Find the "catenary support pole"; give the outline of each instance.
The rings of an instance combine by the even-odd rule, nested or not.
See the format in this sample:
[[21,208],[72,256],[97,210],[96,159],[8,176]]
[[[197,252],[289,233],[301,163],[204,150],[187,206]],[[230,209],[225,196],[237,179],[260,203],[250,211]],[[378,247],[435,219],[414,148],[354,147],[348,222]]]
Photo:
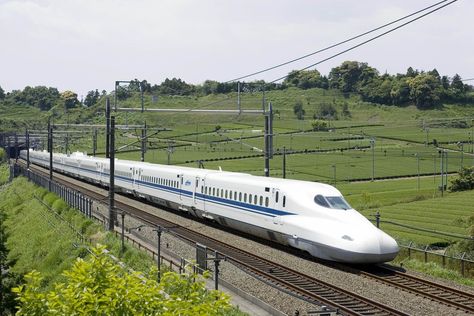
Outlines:
[[110,133],[109,166],[109,217],[108,230],[113,232],[116,216],[114,206],[114,182],[115,160],[115,118],[113,115],[110,120]]
[[110,146],[109,144],[110,140],[110,100],[108,96],[106,99],[105,117],[106,115],[106,145],[105,143],[106,151],[106,158],[110,158],[110,152],[109,154]]
[[144,123],[144,126],[141,131],[141,162],[143,162],[145,161],[146,143],[146,134],[147,136],[146,127],[146,120]]
[[26,147],[27,153],[26,151],[27,165],[27,177],[29,181],[30,179],[30,164],[29,149],[30,145],[29,136],[29,132],[27,128],[26,130],[25,136],[26,140]]
[[96,156],[97,146],[97,130],[98,129],[94,128],[93,135],[93,154],[94,158]]
[[51,122],[51,119],[49,119],[48,122],[48,141],[49,161],[49,186],[48,188],[50,192],[51,190],[51,183],[53,179],[53,130]]

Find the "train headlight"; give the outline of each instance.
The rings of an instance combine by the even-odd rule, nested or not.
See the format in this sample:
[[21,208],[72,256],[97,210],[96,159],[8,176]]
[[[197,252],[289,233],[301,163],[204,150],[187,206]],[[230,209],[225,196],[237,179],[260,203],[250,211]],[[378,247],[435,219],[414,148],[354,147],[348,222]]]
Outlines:
[[353,241],[353,238],[347,235],[343,235],[342,238],[343,239],[350,241]]

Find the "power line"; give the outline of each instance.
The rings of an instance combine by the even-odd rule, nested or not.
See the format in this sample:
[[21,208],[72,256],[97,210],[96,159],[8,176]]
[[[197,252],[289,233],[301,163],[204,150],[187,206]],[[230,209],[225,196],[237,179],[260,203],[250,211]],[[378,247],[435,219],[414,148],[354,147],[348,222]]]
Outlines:
[[[420,19],[441,9],[459,0],[453,0],[448,3],[434,9],[411,20],[380,34],[360,43],[342,51],[322,60],[303,68],[296,71],[297,73],[315,66],[341,55],[352,50],[375,40],[394,31],[399,29]],[[275,83],[286,78],[290,75],[288,74],[284,76],[267,83]]]
[[250,77],[259,74],[281,67],[317,54],[341,45],[359,38],[376,31],[401,21],[415,15],[432,8],[449,0],[444,0],[434,4],[412,13],[380,26],[345,40],[316,51],[277,65],[243,76],[224,82],[227,83],[236,81]]

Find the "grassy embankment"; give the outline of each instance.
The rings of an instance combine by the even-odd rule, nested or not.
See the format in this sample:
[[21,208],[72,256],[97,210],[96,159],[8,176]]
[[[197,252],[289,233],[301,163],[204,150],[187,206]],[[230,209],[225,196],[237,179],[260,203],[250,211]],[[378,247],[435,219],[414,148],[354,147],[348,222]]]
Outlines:
[[[120,256],[120,241],[112,234],[105,232],[100,224],[84,217],[78,212],[68,208],[65,202],[59,199],[56,195],[34,185],[22,177],[17,178],[0,192],[0,212],[7,214],[4,223],[8,237],[6,245],[9,250],[9,259],[14,261],[15,265],[10,268],[12,272],[22,275],[35,269],[40,272],[44,279],[41,285],[46,289],[53,289],[56,282],[64,281],[63,271],[70,268],[77,257],[85,257],[90,254],[86,249],[90,244],[81,242],[75,231],[71,229],[70,225],[82,234],[94,244],[105,244],[114,256],[118,257],[134,270],[147,271],[155,264],[147,254],[127,245],[124,254]],[[45,203],[61,216],[62,220],[40,202],[41,201]],[[234,310],[228,315],[245,315],[238,310]]]

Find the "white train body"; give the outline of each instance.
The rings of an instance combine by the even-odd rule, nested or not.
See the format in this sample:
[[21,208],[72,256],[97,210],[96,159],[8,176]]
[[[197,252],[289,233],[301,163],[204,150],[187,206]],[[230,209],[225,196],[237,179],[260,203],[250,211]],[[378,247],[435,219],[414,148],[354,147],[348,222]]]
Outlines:
[[[145,198],[155,203],[190,213],[195,216],[214,220],[223,225],[280,243],[306,251],[316,257],[328,260],[352,263],[376,263],[389,261],[395,258],[399,251],[399,247],[394,239],[376,227],[358,212],[350,207],[336,188],[326,184],[294,180],[255,176],[248,174],[146,163],[115,159],[115,185],[117,190]],[[105,185],[109,183],[109,159],[92,157],[79,153],[75,153],[71,155],[53,154],[53,169],[81,178]],[[31,163],[49,167],[49,153],[29,150]],[[21,157],[26,159],[26,151],[21,151]]]

